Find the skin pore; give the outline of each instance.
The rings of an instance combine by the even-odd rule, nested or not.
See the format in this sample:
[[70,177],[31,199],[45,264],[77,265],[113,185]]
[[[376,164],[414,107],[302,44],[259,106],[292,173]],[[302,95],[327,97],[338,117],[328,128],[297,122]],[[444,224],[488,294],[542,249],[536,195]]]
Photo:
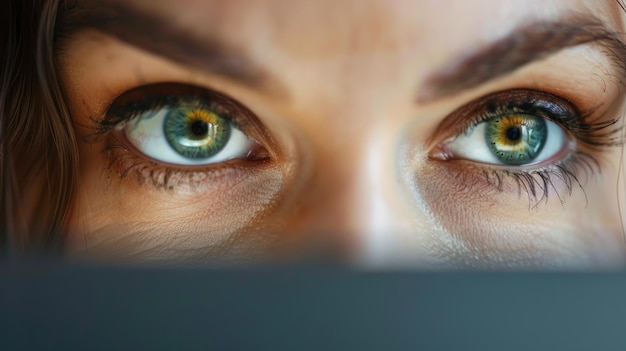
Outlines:
[[[614,1],[382,1],[311,1],[102,0],[80,1],[62,16],[58,58],[67,100],[79,140],[80,180],[69,226],[66,250],[71,257],[129,262],[256,261],[311,258],[339,260],[367,266],[408,265],[427,268],[450,267],[568,267],[573,268],[614,267],[623,264],[626,252],[616,191],[622,151],[619,140],[623,109],[624,48],[617,33],[624,30],[624,14]],[[146,111],[130,111],[160,98],[150,111],[172,106],[168,101],[214,101],[255,144],[244,156],[211,164],[186,165],[149,156],[130,140],[126,123]],[[549,134],[559,151],[523,165],[497,165],[452,152],[460,135],[468,135],[488,118],[478,119],[486,110],[499,108],[538,116],[563,132],[561,145],[555,133]],[[568,121],[547,111],[545,106],[567,112]],[[484,143],[484,138],[475,137],[472,146]]]

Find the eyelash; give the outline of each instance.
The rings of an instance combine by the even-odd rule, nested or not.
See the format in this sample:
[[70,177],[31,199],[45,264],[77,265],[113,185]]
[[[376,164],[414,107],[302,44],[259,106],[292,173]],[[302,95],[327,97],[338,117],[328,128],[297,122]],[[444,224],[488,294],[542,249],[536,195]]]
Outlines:
[[191,102],[210,101],[209,105],[236,126],[247,133],[257,129],[262,138],[267,138],[266,134],[259,128],[253,113],[222,94],[204,89],[172,83],[161,83],[137,88],[123,94],[123,101],[113,103],[102,118],[92,118],[93,133],[86,138],[91,142],[102,137],[109,137],[102,151],[110,160],[107,169],[110,173],[116,169],[120,179],[127,177],[132,172],[137,174],[140,184],[148,184],[157,188],[171,190],[176,187],[185,185],[195,190],[203,183],[228,185],[229,181],[236,181],[253,162],[256,166],[269,160],[269,154],[262,146],[244,160],[235,160],[195,167],[176,166],[183,169],[177,169],[134,154],[122,140],[126,137],[118,129],[120,125],[150,111],[155,111],[168,106],[175,106]]
[[[99,119],[95,119],[96,125],[96,129],[95,134],[106,134],[120,123],[130,120],[146,112],[157,110],[169,106],[175,106],[187,101],[197,102],[204,99],[211,101],[211,107],[218,110],[228,118],[231,122],[240,127],[245,129],[249,127],[250,119],[243,116],[253,114],[242,106],[235,103],[230,99],[216,92],[202,92],[202,88],[186,87],[175,85],[171,85],[164,83],[141,87],[133,90],[136,91],[141,91],[141,95],[148,95],[139,100],[130,102],[119,106],[112,105],[105,116]],[[219,103],[212,102],[219,99]],[[154,95],[149,95],[153,92],[157,93]],[[164,88],[165,93],[161,93]]]
[[561,181],[565,184],[568,196],[572,195],[573,190],[576,185],[582,190],[586,199],[584,187],[581,182],[579,174],[584,171],[586,177],[592,176],[601,169],[596,158],[586,153],[579,151],[575,151],[565,159],[556,164],[533,170],[514,170],[510,169],[496,170],[485,170],[483,173],[488,183],[502,192],[503,177],[511,177],[516,183],[518,187],[518,195],[523,191],[527,193],[529,201],[529,208],[534,209],[542,202],[547,203],[551,187],[553,189],[561,204],[565,204],[564,196],[560,194],[553,182],[555,178]]
[[575,139],[577,148],[559,162],[534,169],[510,168],[503,166],[484,166],[483,174],[488,184],[502,192],[505,177],[510,177],[517,183],[518,195],[523,191],[527,193],[529,201],[529,208],[534,209],[542,202],[547,203],[551,187],[563,205],[565,193],[561,195],[554,184],[555,179],[563,182],[566,188],[567,195],[571,195],[576,184],[586,195],[580,179],[582,174],[586,179],[601,171],[600,163],[596,157],[582,150],[578,146],[599,152],[606,147],[622,146],[623,141],[619,135],[620,128],[613,128],[619,119],[606,119],[604,115],[593,118],[599,108],[593,108],[580,113],[566,99],[544,92],[520,89],[494,93],[462,107],[450,116],[460,115],[439,127],[443,131],[461,118],[466,121],[461,124],[465,132],[475,127],[480,123],[499,115],[514,113],[525,113],[541,117],[556,123]]
[[[597,108],[580,113],[567,100],[548,93],[521,89],[501,92],[489,95],[460,108],[443,122],[440,129],[461,125],[461,130],[456,127],[457,133],[468,130],[498,114],[520,112],[536,115],[556,123],[574,137],[575,142],[593,151],[623,144],[617,128],[611,128],[619,119],[605,120],[604,114],[594,118]],[[163,83],[135,89],[139,94],[127,103],[112,104],[104,118],[93,118],[94,132],[91,137],[113,134],[115,127],[144,113],[195,99],[208,98],[220,100],[216,107],[224,112],[231,122],[246,132],[254,128],[255,117],[247,109],[221,94],[194,87]],[[553,182],[559,180],[565,184],[567,195],[571,195],[576,185],[585,192],[579,176],[591,177],[601,170],[597,158],[577,148],[558,163],[534,169],[495,167],[483,166],[482,172],[488,184],[502,192],[505,178],[510,177],[516,182],[519,194],[527,192],[530,209],[548,201],[551,187],[563,205],[565,194],[559,194]],[[131,171],[137,174],[141,184],[148,183],[158,188],[173,189],[177,186],[186,185],[195,188],[202,182],[197,179],[209,179],[208,183],[226,183],[240,175],[245,166],[240,162],[228,162],[206,166],[201,169],[188,170],[174,169],[136,155],[114,136],[102,151],[111,159],[108,168],[109,172],[117,169],[120,179],[125,178]],[[265,161],[269,158],[266,154],[250,161]],[[541,104],[540,108],[532,103],[533,99]],[[459,116],[463,121],[459,125]],[[559,108],[562,113],[556,113]]]

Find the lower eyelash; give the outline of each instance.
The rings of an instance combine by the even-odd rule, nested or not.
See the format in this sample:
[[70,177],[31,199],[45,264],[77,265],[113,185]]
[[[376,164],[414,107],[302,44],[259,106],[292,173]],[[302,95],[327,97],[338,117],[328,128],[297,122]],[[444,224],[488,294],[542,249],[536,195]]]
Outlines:
[[153,164],[134,155],[123,146],[119,144],[114,144],[105,147],[101,152],[110,160],[106,168],[110,172],[115,172],[121,181],[131,174],[136,174],[136,179],[140,185],[151,185],[156,189],[171,190],[180,182],[172,176],[173,170],[162,168],[155,164]]
[[[575,151],[566,159],[556,164],[547,166],[543,168],[531,170],[493,169],[483,171],[485,178],[489,184],[495,186],[499,191],[503,190],[504,177],[511,177],[517,183],[518,189],[518,195],[521,196],[522,192],[526,192],[529,200],[529,209],[534,209],[541,203],[547,203],[552,188],[554,194],[563,205],[565,202],[565,196],[571,196],[575,188],[581,188],[587,202],[587,196],[583,184],[592,178],[601,171],[599,162],[592,156],[586,153],[579,151]],[[562,183],[565,187],[564,189],[555,185],[555,181]]]
[[[190,170],[173,169],[144,159],[134,154],[120,143],[111,143],[101,151],[110,160],[105,168],[109,173],[107,179],[111,179],[111,173],[115,172],[120,180],[134,174],[139,185],[147,185],[158,190],[165,190],[188,191],[195,194],[205,192],[209,190],[225,190],[239,183],[249,168],[241,164],[241,160],[235,160],[210,167],[210,169]],[[267,158],[254,159],[255,167],[259,167]]]

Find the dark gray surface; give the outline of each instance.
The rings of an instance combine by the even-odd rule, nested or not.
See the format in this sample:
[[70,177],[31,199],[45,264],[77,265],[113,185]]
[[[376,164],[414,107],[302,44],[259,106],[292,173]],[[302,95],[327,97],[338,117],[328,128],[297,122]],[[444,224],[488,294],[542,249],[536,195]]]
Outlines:
[[26,349],[126,350],[147,349],[173,350],[182,349],[213,350],[328,350],[456,350],[626,350],[626,274],[445,273],[393,272],[362,273],[332,268],[292,268],[244,270],[174,269],[136,269],[68,266],[52,263],[0,266],[0,336],[4,341],[1,350]]

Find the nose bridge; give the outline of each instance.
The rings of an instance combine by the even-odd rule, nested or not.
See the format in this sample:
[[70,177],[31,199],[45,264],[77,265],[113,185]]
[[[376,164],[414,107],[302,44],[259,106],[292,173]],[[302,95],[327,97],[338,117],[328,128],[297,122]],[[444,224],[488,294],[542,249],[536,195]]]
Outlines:
[[407,208],[407,192],[398,173],[398,148],[402,135],[402,129],[410,118],[407,107],[403,102],[404,83],[394,66],[388,66],[387,55],[366,57],[356,61],[332,60],[305,71],[308,84],[306,89],[294,89],[302,93],[294,96],[291,112],[294,117],[307,167],[297,175],[301,181],[296,191],[290,194],[289,223],[290,238],[295,239],[298,248],[329,251],[334,250],[345,259],[369,262],[385,260],[392,251],[391,246],[399,242],[400,236],[408,237],[411,222]]
[[363,133],[350,133],[354,136],[349,139],[336,135],[330,136],[325,140],[317,140],[312,149],[316,150],[308,177],[296,199],[299,214],[294,229],[301,237],[301,245],[314,245],[317,250],[333,251],[345,259],[354,260],[376,261],[383,259],[399,233],[407,231],[405,213],[401,205],[404,201],[401,186],[397,181],[396,159],[393,138],[385,132],[384,125],[373,129],[371,125],[363,129]]

